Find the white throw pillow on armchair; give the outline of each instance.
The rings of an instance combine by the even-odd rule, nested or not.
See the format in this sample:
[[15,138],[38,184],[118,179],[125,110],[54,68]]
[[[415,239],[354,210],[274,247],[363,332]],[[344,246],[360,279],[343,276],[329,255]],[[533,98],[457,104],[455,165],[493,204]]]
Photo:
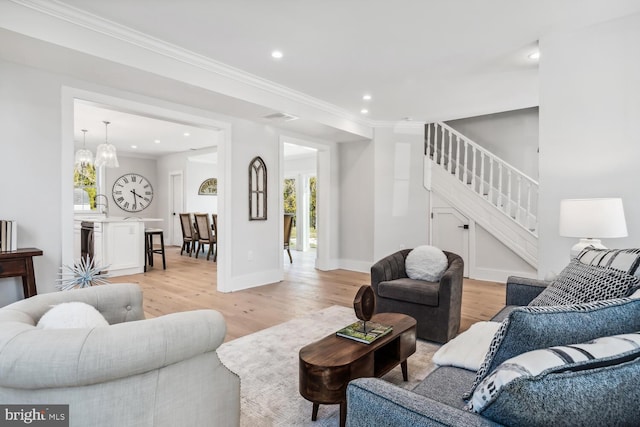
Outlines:
[[415,248],[409,252],[405,261],[405,270],[409,278],[416,280],[421,280],[433,282],[438,282],[448,267],[448,261],[447,257],[442,250],[433,246],[423,245]]
[[98,310],[88,304],[81,302],[67,302],[55,305],[42,316],[38,322],[37,327],[43,329],[61,329],[84,328],[91,328],[109,326],[109,324]]

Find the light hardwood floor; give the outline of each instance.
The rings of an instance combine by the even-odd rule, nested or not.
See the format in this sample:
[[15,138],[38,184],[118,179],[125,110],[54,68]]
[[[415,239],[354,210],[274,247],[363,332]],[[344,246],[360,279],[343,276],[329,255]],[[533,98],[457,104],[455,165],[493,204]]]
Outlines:
[[[155,255],[155,267],[143,274],[113,278],[110,282],[131,282],[140,284],[144,293],[144,309],[148,318],[166,314],[197,309],[215,309],[223,314],[227,323],[226,341],[241,337],[314,311],[337,305],[352,307],[353,299],[359,287],[370,282],[369,274],[344,270],[322,271],[314,269],[314,254],[292,251],[293,263],[285,256],[285,281],[231,293],[219,293],[216,288],[216,263],[206,260],[206,254],[201,254],[198,259],[184,255],[180,257],[178,247],[166,247],[167,270],[162,270],[161,256]],[[490,319],[505,303],[505,284],[465,279],[463,290],[461,332],[477,321]]]

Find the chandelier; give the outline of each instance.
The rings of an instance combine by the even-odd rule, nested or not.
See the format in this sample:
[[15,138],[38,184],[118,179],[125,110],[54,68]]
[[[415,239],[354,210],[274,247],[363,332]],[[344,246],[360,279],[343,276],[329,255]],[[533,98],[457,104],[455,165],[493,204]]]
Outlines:
[[87,167],[93,164],[93,155],[91,151],[86,148],[86,129],[82,129],[83,135],[83,148],[78,150],[75,154],[75,170],[81,174],[85,174]]
[[119,167],[116,151],[116,147],[108,142],[107,131],[108,125],[111,123],[107,121],[102,121],[105,125],[105,143],[98,145],[97,150],[95,164],[96,167],[105,166],[109,168],[115,168]]

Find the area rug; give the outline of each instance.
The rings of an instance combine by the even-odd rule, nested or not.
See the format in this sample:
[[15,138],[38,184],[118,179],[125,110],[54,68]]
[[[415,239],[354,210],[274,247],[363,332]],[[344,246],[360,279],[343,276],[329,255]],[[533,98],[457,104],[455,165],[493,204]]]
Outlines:
[[[327,308],[221,345],[217,351],[221,360],[227,367],[240,376],[241,382],[241,426],[247,427],[270,426],[312,426],[316,427],[335,426],[339,424],[339,405],[320,405],[317,421],[311,422],[312,403],[306,400],[298,392],[298,351],[304,346],[338,330],[344,326],[357,320],[353,309],[337,306]],[[403,388],[412,389],[435,368],[431,361],[433,353],[440,347],[436,344],[418,340],[416,353],[409,357],[408,362],[409,382],[403,382],[400,365],[387,374],[382,378]]]

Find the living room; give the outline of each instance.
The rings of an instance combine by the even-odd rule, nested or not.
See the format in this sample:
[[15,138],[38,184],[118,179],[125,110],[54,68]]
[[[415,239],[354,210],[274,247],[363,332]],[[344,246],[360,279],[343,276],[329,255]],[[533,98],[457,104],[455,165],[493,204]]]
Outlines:
[[[280,281],[284,276],[280,221],[246,221],[246,169],[251,158],[260,155],[274,175],[269,184],[268,219],[280,219],[277,185],[282,135],[307,140],[318,145],[318,176],[332,192],[320,193],[319,231],[322,235],[315,266],[321,270],[345,269],[364,272],[377,260],[400,249],[429,243],[429,201],[423,186],[424,122],[451,120],[539,106],[539,197],[538,278],[559,272],[567,263],[572,239],[558,236],[559,201],[566,198],[619,197],[624,201],[629,237],[604,242],[609,247],[638,247],[637,235],[640,204],[634,196],[639,131],[640,59],[635,47],[640,26],[639,7],[631,2],[566,2],[567,10],[560,11],[562,25],[549,32],[533,32],[542,55],[538,66],[526,65],[524,73],[502,74],[504,85],[485,94],[481,72],[468,81],[466,94],[428,105],[412,121],[400,120],[410,114],[374,115],[379,104],[371,104],[369,117],[361,117],[359,98],[338,111],[304,98],[304,104],[295,103],[292,92],[284,91],[265,101],[265,88],[241,84],[209,62],[200,67],[132,43],[57,17],[56,13],[71,12],[63,3],[9,1],[0,3],[0,76],[3,83],[0,100],[5,138],[1,150],[6,161],[0,173],[3,182],[14,184],[2,186],[2,217],[19,220],[19,246],[42,248],[43,256],[34,259],[39,294],[53,292],[60,267],[72,261],[72,215],[63,208],[71,205],[73,146],[72,99],[94,97],[152,109],[158,116],[177,115],[186,121],[219,128],[225,133],[219,152],[222,202],[218,207],[222,224],[218,279],[219,290],[229,292]],[[400,216],[393,209],[395,144],[409,144],[411,151],[406,210]],[[303,134],[293,121],[287,129],[249,119],[281,111],[297,114],[315,124],[315,132]],[[22,299],[19,280],[3,279],[0,302],[1,306]],[[409,9],[383,23],[403,27]],[[547,1],[544,8],[535,8],[538,14],[552,14],[555,6]],[[114,18],[100,24],[114,30]],[[92,2],[92,13],[100,15],[99,4]],[[269,63],[268,69],[286,64],[287,56],[278,64]],[[223,102],[230,106],[226,112],[216,109]],[[349,91],[358,95],[365,88],[355,87]],[[334,86],[341,78],[326,78]],[[410,6],[422,11],[424,7],[411,2]],[[82,9],[83,2],[67,2]]]

